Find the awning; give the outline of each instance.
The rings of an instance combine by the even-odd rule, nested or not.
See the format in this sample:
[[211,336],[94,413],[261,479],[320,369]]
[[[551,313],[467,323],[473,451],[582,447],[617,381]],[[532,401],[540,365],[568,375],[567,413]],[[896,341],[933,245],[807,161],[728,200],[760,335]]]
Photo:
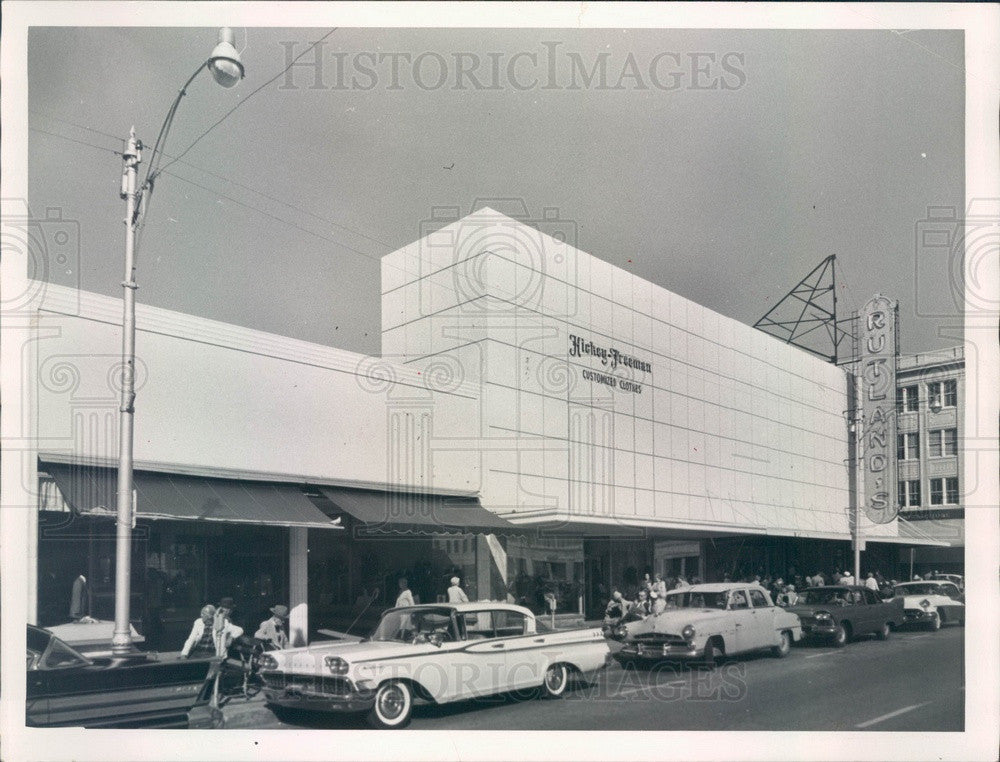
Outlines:
[[516,527],[483,507],[477,497],[459,497],[323,486],[317,486],[317,490],[333,505],[326,509],[334,514],[348,514],[364,525],[363,530],[369,534],[421,534],[426,535],[444,533],[527,534],[524,528]]
[[[135,471],[133,478],[136,495],[137,514],[139,518],[219,522],[332,529],[340,529],[339,523],[323,513],[305,496],[298,485],[283,483],[222,479],[147,471]],[[70,507],[80,515],[116,517],[117,470],[111,468],[43,462],[39,468],[50,474]]]

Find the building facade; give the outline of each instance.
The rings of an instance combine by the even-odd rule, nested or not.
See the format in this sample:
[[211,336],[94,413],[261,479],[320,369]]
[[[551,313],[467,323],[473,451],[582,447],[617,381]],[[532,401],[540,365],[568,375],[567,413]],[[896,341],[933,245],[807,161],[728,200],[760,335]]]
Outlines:
[[[460,219],[449,219],[382,261],[382,353],[370,357],[153,308],[138,309],[133,618],[152,644],[170,649],[204,605],[232,595],[244,626],[254,626],[276,602],[290,605],[293,643],[363,625],[395,600],[402,578],[420,601],[438,600],[452,576],[460,576],[471,598],[511,598],[541,611],[550,592],[560,611],[591,616],[602,609],[612,588],[635,586],[645,572],[714,579],[756,571],[779,574],[849,565],[852,497],[849,475],[848,374],[841,369],[575,249],[555,218],[534,225],[485,209]],[[82,572],[91,583],[93,615],[112,617],[120,316],[118,300],[47,286],[35,313],[25,364],[31,398],[23,428],[34,449],[21,476],[34,520],[29,536],[29,620],[47,624],[66,619],[71,581]],[[899,549],[939,542],[901,533],[900,522],[862,526],[869,548],[898,561]],[[946,474],[925,470],[927,496]],[[944,429],[946,389],[933,431]],[[958,446],[941,433],[942,452]]]
[[905,521],[903,536],[929,537],[947,542],[949,547],[916,547],[902,551],[899,562],[913,573],[924,574],[933,571],[960,573],[964,570],[964,530],[966,485],[962,483],[964,476],[965,407],[969,391],[966,384],[963,348],[959,346],[940,351],[900,357],[897,366],[897,455],[898,499],[900,515]]

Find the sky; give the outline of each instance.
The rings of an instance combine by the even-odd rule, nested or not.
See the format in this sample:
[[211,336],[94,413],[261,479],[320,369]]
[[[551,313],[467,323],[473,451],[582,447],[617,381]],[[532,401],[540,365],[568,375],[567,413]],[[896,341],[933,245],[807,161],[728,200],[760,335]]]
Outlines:
[[[841,314],[879,292],[899,300],[902,352],[926,351],[961,344],[961,321],[949,252],[921,244],[929,207],[964,207],[964,59],[962,31],[388,29],[338,28],[288,73],[254,93],[329,29],[235,29],[246,71],[244,82],[227,91],[202,72],[183,97],[165,151],[175,157],[220,119],[224,119],[157,180],[146,217],[138,261],[139,302],[366,354],[380,353],[379,258],[433,230],[435,207],[523,206],[531,220],[555,215],[576,247],[733,318],[751,325],[821,260],[836,254]],[[132,124],[149,151],[175,94],[215,44],[215,28],[33,28],[29,35],[29,204],[36,219],[57,208],[71,237],[70,256],[37,263],[36,277],[118,297],[122,278],[124,203],[119,197],[122,140]]]

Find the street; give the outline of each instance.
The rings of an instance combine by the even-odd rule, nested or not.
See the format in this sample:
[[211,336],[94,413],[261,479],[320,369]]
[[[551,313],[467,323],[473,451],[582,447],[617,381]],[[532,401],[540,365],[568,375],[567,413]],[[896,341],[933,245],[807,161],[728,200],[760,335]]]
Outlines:
[[[799,730],[962,731],[964,720],[964,627],[948,626],[937,632],[895,631],[887,641],[861,640],[838,649],[821,644],[798,644],[784,660],[762,653],[727,660],[714,671],[668,664],[627,670],[614,663],[591,686],[580,686],[558,701],[526,700],[507,695],[438,706],[415,707],[410,729],[622,730]],[[366,727],[361,716],[296,713],[277,719],[259,698],[249,702],[237,697],[226,705],[227,728],[285,728],[352,729]]]

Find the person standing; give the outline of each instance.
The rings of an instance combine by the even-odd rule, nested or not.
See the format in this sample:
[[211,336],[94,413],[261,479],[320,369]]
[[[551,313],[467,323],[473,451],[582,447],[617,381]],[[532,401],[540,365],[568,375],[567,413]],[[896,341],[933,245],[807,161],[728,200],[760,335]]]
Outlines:
[[395,607],[411,606],[415,605],[413,595],[409,588],[408,581],[406,578],[399,578],[398,583],[399,593],[395,603]]
[[235,609],[235,604],[232,597],[223,597],[216,607],[214,619],[212,625],[213,640],[217,656],[225,657],[233,640],[242,636],[244,632],[243,628],[233,623],[231,619],[232,614]]
[[658,595],[662,597],[666,595],[668,589],[666,581],[662,578],[660,574],[655,574],[653,582],[652,589],[656,591]]
[[213,637],[213,625],[217,608],[210,604],[201,608],[200,617],[194,622],[190,633],[181,651],[181,657],[188,658],[211,657],[216,655],[216,649]]
[[465,592],[460,586],[460,578],[454,575],[450,580],[450,586],[447,590],[447,601],[451,603],[468,602],[469,600]]
[[867,588],[873,591],[878,592],[879,588],[879,584],[872,572],[869,572],[866,579],[864,583]]
[[288,637],[285,630],[285,624],[288,618],[289,611],[286,606],[280,604],[270,608],[272,617],[262,622],[253,637],[267,642],[274,648],[280,650],[288,646]]
[[644,588],[640,588],[637,593],[637,599],[630,609],[630,613],[634,613],[639,616],[644,617],[650,613],[650,605],[647,592]]
[[855,580],[852,573],[847,569],[841,577],[840,584],[845,585],[855,585]]

